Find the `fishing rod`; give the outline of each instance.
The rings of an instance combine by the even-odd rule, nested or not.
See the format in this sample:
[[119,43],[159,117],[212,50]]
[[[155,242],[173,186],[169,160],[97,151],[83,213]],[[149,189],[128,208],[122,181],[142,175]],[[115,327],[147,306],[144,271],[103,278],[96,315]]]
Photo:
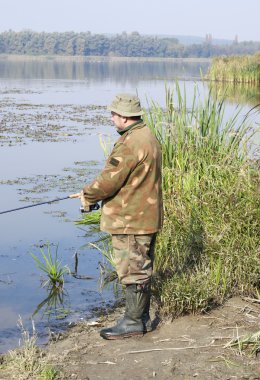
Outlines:
[[[69,199],[75,198],[74,194],[70,196],[67,196],[62,198],[58,198],[51,200],[43,202],[32,204],[25,206],[13,209],[2,211],[1,210],[0,214],[3,214],[18,211],[23,209],[27,209],[27,208],[39,206],[45,204],[49,204],[55,202],[64,200]],[[100,207],[98,203],[95,204],[91,205],[89,205],[89,210],[83,209],[85,208],[81,206],[80,209],[81,213],[87,213],[96,210],[98,210]]]

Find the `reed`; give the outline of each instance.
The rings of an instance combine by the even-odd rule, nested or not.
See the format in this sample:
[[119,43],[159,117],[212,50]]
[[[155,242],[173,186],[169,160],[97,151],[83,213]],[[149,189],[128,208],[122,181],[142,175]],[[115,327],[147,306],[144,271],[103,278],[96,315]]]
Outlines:
[[44,285],[44,286],[48,285],[47,286],[59,288],[63,288],[64,280],[64,275],[69,272],[68,266],[63,266],[61,262],[59,261],[58,256],[58,245],[56,247],[54,255],[51,250],[50,244],[48,242],[47,247],[47,253],[42,247],[40,250],[42,257],[43,261],[35,255],[31,254],[36,264],[36,266],[46,274],[48,278]]
[[75,224],[79,225],[81,224],[86,225],[90,225],[94,226],[95,225],[99,225],[100,221],[101,215],[100,209],[99,211],[96,211],[88,213],[84,213],[80,219],[76,221],[75,220]]
[[259,172],[256,167],[256,162],[249,157],[249,146],[253,133],[250,123],[250,113],[241,119],[241,109],[238,108],[230,118],[226,118],[224,99],[217,100],[211,92],[204,102],[200,101],[195,87],[191,109],[187,107],[186,95],[181,93],[177,83],[172,90],[166,88],[166,109],[152,102],[145,120],[161,143],[163,154],[163,189],[165,209],[165,217],[164,228],[158,236],[155,263],[155,280],[154,287],[155,295],[164,312],[173,315],[178,315],[190,312],[206,311],[215,305],[222,304],[225,299],[235,294],[242,294],[258,297],[259,281],[260,276],[258,231],[259,227],[259,197],[257,189],[259,178]]
[[211,80],[218,81],[225,81],[236,83],[245,83],[260,84],[260,54],[259,52],[254,55],[246,56],[240,56],[220,57],[214,58],[206,78]]

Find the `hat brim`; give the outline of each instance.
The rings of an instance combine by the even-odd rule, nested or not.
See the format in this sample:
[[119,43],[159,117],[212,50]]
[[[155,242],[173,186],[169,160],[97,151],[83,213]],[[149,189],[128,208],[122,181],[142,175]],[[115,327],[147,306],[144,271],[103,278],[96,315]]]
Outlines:
[[144,115],[144,111],[134,112],[135,113],[127,112],[126,112],[122,110],[117,109],[113,107],[107,106],[107,110],[109,110],[116,113],[116,114],[126,117],[136,116],[140,116]]

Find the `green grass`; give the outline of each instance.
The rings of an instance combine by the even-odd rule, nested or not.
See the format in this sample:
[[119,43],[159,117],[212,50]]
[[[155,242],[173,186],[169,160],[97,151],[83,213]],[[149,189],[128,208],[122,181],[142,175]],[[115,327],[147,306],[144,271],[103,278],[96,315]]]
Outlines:
[[222,304],[225,299],[237,293],[257,297],[260,284],[259,227],[259,172],[256,161],[249,154],[249,148],[253,133],[250,122],[250,113],[241,119],[241,109],[238,108],[230,118],[225,117],[224,99],[217,100],[211,93],[204,101],[200,101],[195,87],[192,107],[188,109],[185,94],[181,94],[178,83],[173,90],[166,89],[166,110],[153,102],[146,120],[162,144],[163,154],[163,187],[165,211],[165,220],[164,227],[158,238],[155,263],[156,278],[154,289],[156,297],[165,313],[177,315],[208,310],[213,306]]
[[245,56],[240,56],[220,57],[214,58],[207,75],[207,79],[218,81],[225,81],[237,83],[245,83],[260,84],[260,53],[256,53],[255,55]]
[[44,285],[53,287],[62,288],[64,283],[64,275],[70,271],[67,266],[62,265],[61,261],[58,258],[58,247],[57,245],[54,254],[52,253],[51,249],[50,244],[47,244],[47,252],[45,252],[44,247],[40,249],[42,260],[35,255],[31,254],[35,262],[37,267],[46,274],[48,278]]
[[242,355],[242,352],[247,351],[250,355],[254,356],[254,357],[258,355],[260,351],[260,330],[256,331],[256,332],[249,335],[243,335],[233,339],[225,345],[225,348],[232,348],[238,350],[239,354]]
[[37,380],[53,380],[60,379],[60,374],[61,374],[59,370],[49,365],[45,365],[47,366],[43,367],[41,371],[37,377]]
[[33,254],[31,254],[35,262],[37,267],[47,276],[47,280],[43,281],[43,286],[47,291],[47,295],[45,299],[38,304],[33,313],[32,316],[33,317],[42,310],[42,315],[48,315],[49,317],[55,313],[56,318],[63,318],[69,313],[68,309],[64,307],[65,302],[67,295],[64,288],[64,275],[70,272],[69,268],[65,264],[65,267],[62,263],[58,258],[58,244],[55,248],[55,253],[52,252],[51,247],[49,243],[46,244],[46,249],[42,248],[40,250],[41,254],[41,258],[40,258]]
[[100,222],[101,212],[100,210],[96,211],[95,211],[87,213],[83,213],[82,218],[78,220],[74,223],[79,225],[81,224],[85,225],[89,225],[93,226],[95,225],[99,225]]

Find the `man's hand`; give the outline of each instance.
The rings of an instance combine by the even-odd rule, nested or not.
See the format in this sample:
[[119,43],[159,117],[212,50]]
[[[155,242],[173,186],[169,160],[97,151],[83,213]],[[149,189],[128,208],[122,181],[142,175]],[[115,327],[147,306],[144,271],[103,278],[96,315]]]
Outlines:
[[81,204],[84,209],[84,211],[89,212],[90,210],[90,205],[89,203],[84,196],[84,194],[82,190],[80,193],[71,194],[69,197],[73,199],[73,198],[77,198],[81,200]]
[[81,197],[81,193],[74,193],[76,194],[72,194],[68,196],[73,199],[74,198],[80,198]]

